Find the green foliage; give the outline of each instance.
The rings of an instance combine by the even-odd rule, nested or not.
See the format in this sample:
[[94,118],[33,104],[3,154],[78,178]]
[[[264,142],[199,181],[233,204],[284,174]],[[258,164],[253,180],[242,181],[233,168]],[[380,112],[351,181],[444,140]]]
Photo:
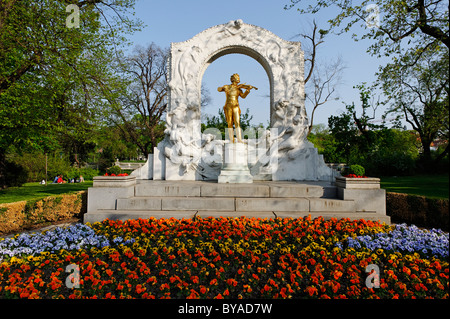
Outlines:
[[107,169],[107,173],[110,174],[118,175],[122,173],[122,169],[119,166],[115,165]]
[[[449,140],[449,75],[448,71],[449,65],[448,49],[441,53],[423,53],[418,61],[416,56],[404,56],[400,62],[388,64],[379,75],[379,80],[384,92],[391,102],[388,112],[406,120],[419,135],[422,148],[422,159],[424,167],[436,165],[448,152],[448,148],[441,149],[438,156],[432,159],[430,145],[436,139]],[[408,66],[414,60],[416,64],[412,67]]]
[[317,148],[319,153],[323,155],[325,162],[330,163],[338,163],[347,162],[344,158],[334,135],[330,134],[330,131],[326,128],[320,124],[314,126],[311,132],[308,136],[308,140],[313,143],[316,148]]
[[365,171],[364,167],[360,165],[354,164],[355,165],[351,165],[345,170],[344,174],[353,174],[359,176],[364,176],[365,172]]
[[[45,153],[62,149],[75,161],[82,161],[95,145],[92,132],[96,127],[106,96],[106,92],[115,90],[121,84],[113,67],[114,54],[126,41],[126,36],[140,28],[141,22],[130,19],[128,13],[133,9],[135,0],[119,0],[111,2],[96,0],[89,1],[33,0],[14,1],[8,0],[0,5],[0,166],[0,187],[5,186],[5,155],[15,151],[22,152],[38,151]],[[65,8],[69,2],[78,4],[80,9],[80,28],[67,28],[66,23],[67,14]]]
[[[219,109],[218,116],[211,116],[213,117],[207,116],[206,119],[206,123],[201,123],[201,131],[204,132],[208,128],[216,128],[220,131],[222,135],[222,139],[225,140],[225,133],[227,129],[228,125],[226,121],[225,115],[223,111]],[[246,113],[241,113],[240,124],[242,131],[244,131],[248,128],[252,127],[251,121],[254,117],[250,115],[248,107],[245,112]],[[246,138],[245,136],[242,137]]]
[[[449,12],[448,1],[443,0],[431,1],[377,0],[350,1],[346,0],[327,0],[307,2],[300,0],[290,0],[290,5],[286,5],[285,10],[298,6],[298,11],[302,14],[314,14],[322,10],[329,12],[334,12],[334,16],[329,19],[329,31],[334,31],[339,34],[344,32],[348,32],[354,27],[362,26],[358,29],[359,34],[353,33],[352,36],[356,41],[364,39],[371,39],[371,45],[368,50],[371,54],[379,56],[385,55],[389,56],[401,49],[420,54],[431,47],[433,43],[438,42],[449,46],[448,32],[449,28]],[[375,22],[379,22],[379,27],[375,27]],[[401,46],[402,42],[407,45]]]
[[[92,180],[93,177],[99,175],[99,171],[91,168],[81,168],[73,167],[67,156],[64,156],[62,152],[56,152],[47,155],[47,180],[51,183],[57,175],[62,175],[64,179],[78,179],[82,175],[85,180]],[[15,154],[9,157],[12,163],[23,168],[27,173],[27,177],[23,182],[39,182],[46,179],[45,170],[46,155],[38,152],[32,152],[34,153]]]
[[[449,31],[450,22],[448,1],[443,0],[431,1],[375,0],[354,1],[342,0],[327,0],[315,2],[307,2],[299,0],[291,0],[285,9],[298,6],[298,11],[303,14],[314,14],[322,10],[334,10],[335,14],[329,20],[329,30],[337,33],[348,32],[354,27],[361,26],[352,36],[355,40],[370,39],[368,51],[371,55],[390,57],[392,61],[385,66],[380,66],[376,85],[382,89],[390,104],[387,115],[397,115],[397,121],[406,120],[419,135],[422,146],[421,160],[419,165],[423,171],[436,167],[449,151],[447,146],[434,159],[429,148],[431,144],[437,137],[449,141],[449,59],[448,52],[450,46]],[[347,150],[344,155],[350,161],[351,155]],[[365,134],[366,139],[370,138],[369,134]],[[403,158],[398,153],[396,158]]]
[[19,164],[13,162],[7,161],[6,164],[5,175],[6,187],[17,187],[21,186],[25,183],[27,182],[28,174],[28,172],[26,168]]
[[405,131],[393,128],[388,128],[383,125],[372,125],[366,111],[370,107],[369,100],[370,92],[363,85],[358,87],[360,90],[361,106],[363,111],[361,116],[356,116],[356,107],[354,103],[346,106],[346,112],[339,115],[329,117],[329,132],[324,131],[317,133],[310,134],[310,140],[320,145],[319,149],[324,155],[326,162],[338,162],[345,163],[349,165],[356,164],[360,164],[364,166],[366,170],[366,175],[374,176],[397,175],[408,175],[414,172],[419,152],[419,144],[417,140],[417,135],[412,131]]
[[65,176],[69,179],[74,179],[76,180],[80,178],[82,175],[85,181],[92,180],[94,179],[92,178],[99,175],[99,170],[98,170],[91,168],[80,168],[72,167],[66,172]]

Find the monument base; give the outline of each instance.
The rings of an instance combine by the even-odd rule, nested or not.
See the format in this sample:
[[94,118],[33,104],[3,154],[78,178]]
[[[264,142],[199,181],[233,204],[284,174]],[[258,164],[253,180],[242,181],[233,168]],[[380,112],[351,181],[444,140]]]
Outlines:
[[253,178],[248,167],[247,145],[242,143],[226,143],[225,146],[224,159],[224,163],[222,169],[218,178],[218,183],[253,183]]

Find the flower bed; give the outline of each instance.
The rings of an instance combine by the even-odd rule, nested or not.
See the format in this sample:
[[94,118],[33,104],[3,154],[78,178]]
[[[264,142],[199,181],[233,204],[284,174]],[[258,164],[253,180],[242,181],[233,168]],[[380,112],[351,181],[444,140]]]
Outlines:
[[[395,227],[369,221],[331,220],[303,218],[294,219],[220,218],[132,220],[126,222],[106,220],[92,225],[93,233],[88,230],[74,232],[80,236],[66,236],[64,240],[69,246],[60,250],[11,251],[11,247],[22,247],[25,239],[17,237],[8,243],[11,253],[2,255],[4,259],[0,267],[0,297],[5,298],[265,298],[449,298],[449,284],[448,234],[437,231],[428,232],[403,225]],[[70,265],[77,265],[79,269],[79,288],[68,288],[65,284],[69,274],[64,270]],[[366,282],[369,275],[365,269],[379,269],[379,285],[374,287]],[[81,233],[88,237],[78,249],[71,249],[69,242],[80,244]]]

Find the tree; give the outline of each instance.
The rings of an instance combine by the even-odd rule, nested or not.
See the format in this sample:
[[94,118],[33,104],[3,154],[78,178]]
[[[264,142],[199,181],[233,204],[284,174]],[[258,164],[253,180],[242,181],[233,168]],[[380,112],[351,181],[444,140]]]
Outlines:
[[[0,4],[0,188],[5,184],[6,155],[11,145],[15,145],[17,151],[39,149],[46,152],[59,146],[58,133],[81,132],[83,124],[92,125],[94,113],[101,103],[98,88],[99,84],[108,82],[107,78],[114,76],[110,61],[116,49],[125,42],[124,34],[129,34],[140,28],[140,22],[128,19],[124,14],[133,8],[135,0],[102,1],[98,0],[80,1],[44,0],[40,1],[24,0],[4,0]],[[77,4],[80,11],[80,28],[69,28],[66,24],[67,14],[66,9],[67,4]],[[84,122],[67,119],[78,113],[83,115]]]
[[[361,112],[357,112],[355,103],[345,105],[347,110],[338,116],[330,116],[328,120],[332,138],[327,137],[323,140],[332,141],[331,146],[334,158],[338,155],[347,165],[356,164],[364,166],[368,174],[377,175],[407,175],[413,172],[418,152],[417,141],[416,135],[409,131],[404,131],[393,128],[387,128],[383,123],[380,125],[372,123],[375,118],[375,112],[380,104],[379,100],[374,98],[373,93],[364,84],[356,86],[360,91]],[[327,153],[331,152],[328,148]]]
[[156,45],[152,43],[146,47],[136,46],[130,56],[120,58],[119,65],[122,77],[127,78],[129,83],[121,95],[116,92],[110,92],[116,95],[111,95],[109,100],[110,104],[110,119],[121,131],[123,138],[129,142],[134,143],[140,150],[144,156],[153,153],[153,149],[163,137],[164,131],[164,124],[161,119],[167,108],[167,95],[168,89],[166,64],[168,51],[160,48]]
[[311,34],[305,33],[300,34],[300,36],[310,41],[310,48],[306,46],[305,63],[308,69],[306,73],[305,81],[306,99],[312,104],[309,121],[310,119],[307,136],[311,133],[314,123],[314,116],[317,109],[319,107],[335,97],[337,85],[339,84],[344,67],[342,60],[339,56],[336,60],[328,63],[318,60],[318,46],[324,42],[324,37],[328,32],[318,28],[317,24],[314,20]]
[[[329,0],[319,1],[303,6],[301,0],[291,0],[291,4],[285,6],[285,10],[300,5],[298,11],[303,14],[308,13],[314,14],[323,9],[333,7],[338,9],[338,14],[333,18],[329,20],[329,30],[340,28],[339,33],[348,31],[358,22],[367,31],[361,36],[353,34],[354,39],[372,39],[376,41],[369,47],[369,52],[376,54],[397,52],[399,43],[405,39],[409,42],[411,52],[419,50],[423,51],[437,42],[442,43],[449,49],[449,13],[448,0],[414,0],[410,1],[392,0],[364,0],[355,5],[353,1],[343,0]],[[380,13],[385,13],[381,20]]]
[[[430,165],[432,159],[430,146],[435,139],[439,138],[449,141],[449,61],[448,50],[435,54],[428,52],[422,55],[421,59],[415,62],[413,66],[407,66],[409,60],[417,58],[414,56],[404,56],[402,59],[404,63],[392,63],[387,65],[382,71],[379,76],[380,82],[385,93],[392,102],[391,106],[388,112],[396,114],[403,117],[419,135],[422,147],[422,158],[426,167]],[[448,142],[445,148],[434,160],[436,164],[439,161],[450,152]]]
[[[448,76],[449,24],[449,3],[445,0],[414,0],[410,1],[392,0],[363,1],[357,4],[346,0],[326,0],[303,6],[298,9],[301,13],[316,13],[322,9],[330,7],[338,8],[338,14],[333,18],[329,20],[329,31],[339,29],[338,33],[347,32],[359,22],[363,27],[362,35],[353,34],[354,40],[371,39],[372,43],[367,51],[372,55],[380,56],[384,55],[392,58],[392,62],[385,66],[381,66],[378,75],[378,83],[383,89],[392,104],[388,112],[401,113],[409,124],[418,132],[422,143],[423,152],[422,157],[426,164],[431,160],[430,144],[438,136],[448,140]],[[437,157],[436,161],[440,160],[449,153],[448,145]],[[285,8],[291,8],[299,4],[302,0],[291,0],[291,5]]]
[[343,163],[347,161],[344,159],[342,150],[339,147],[334,136],[330,132],[328,128],[325,124],[319,123],[321,124],[314,125],[311,132],[308,136],[308,140],[313,143],[318,150],[319,154],[323,154],[325,162],[330,163]]
[[[359,90],[361,105],[361,115],[357,114],[355,103],[345,105],[347,111],[338,116],[329,116],[328,123],[331,134],[335,137],[336,141],[344,155],[347,164],[361,164],[376,146],[376,141],[375,130],[384,128],[384,125],[378,125],[371,123],[375,116],[376,111],[380,103],[378,100],[375,101],[369,88],[364,83],[354,87]],[[368,110],[372,110],[372,114],[368,114]]]

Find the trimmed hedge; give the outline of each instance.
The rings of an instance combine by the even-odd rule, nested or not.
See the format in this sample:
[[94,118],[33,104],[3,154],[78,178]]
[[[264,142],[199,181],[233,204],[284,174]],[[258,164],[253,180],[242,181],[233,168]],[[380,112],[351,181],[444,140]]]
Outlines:
[[23,201],[12,203],[0,204],[0,235],[16,232],[38,225],[42,225],[72,218],[79,218],[87,211],[87,191],[83,191],[73,194],[65,194],[56,196],[52,196],[36,201]]
[[449,199],[434,199],[423,196],[389,192],[386,195],[386,207],[387,215],[391,216],[391,221],[395,223],[402,223],[413,224],[420,227],[431,228],[438,228],[449,232]]

